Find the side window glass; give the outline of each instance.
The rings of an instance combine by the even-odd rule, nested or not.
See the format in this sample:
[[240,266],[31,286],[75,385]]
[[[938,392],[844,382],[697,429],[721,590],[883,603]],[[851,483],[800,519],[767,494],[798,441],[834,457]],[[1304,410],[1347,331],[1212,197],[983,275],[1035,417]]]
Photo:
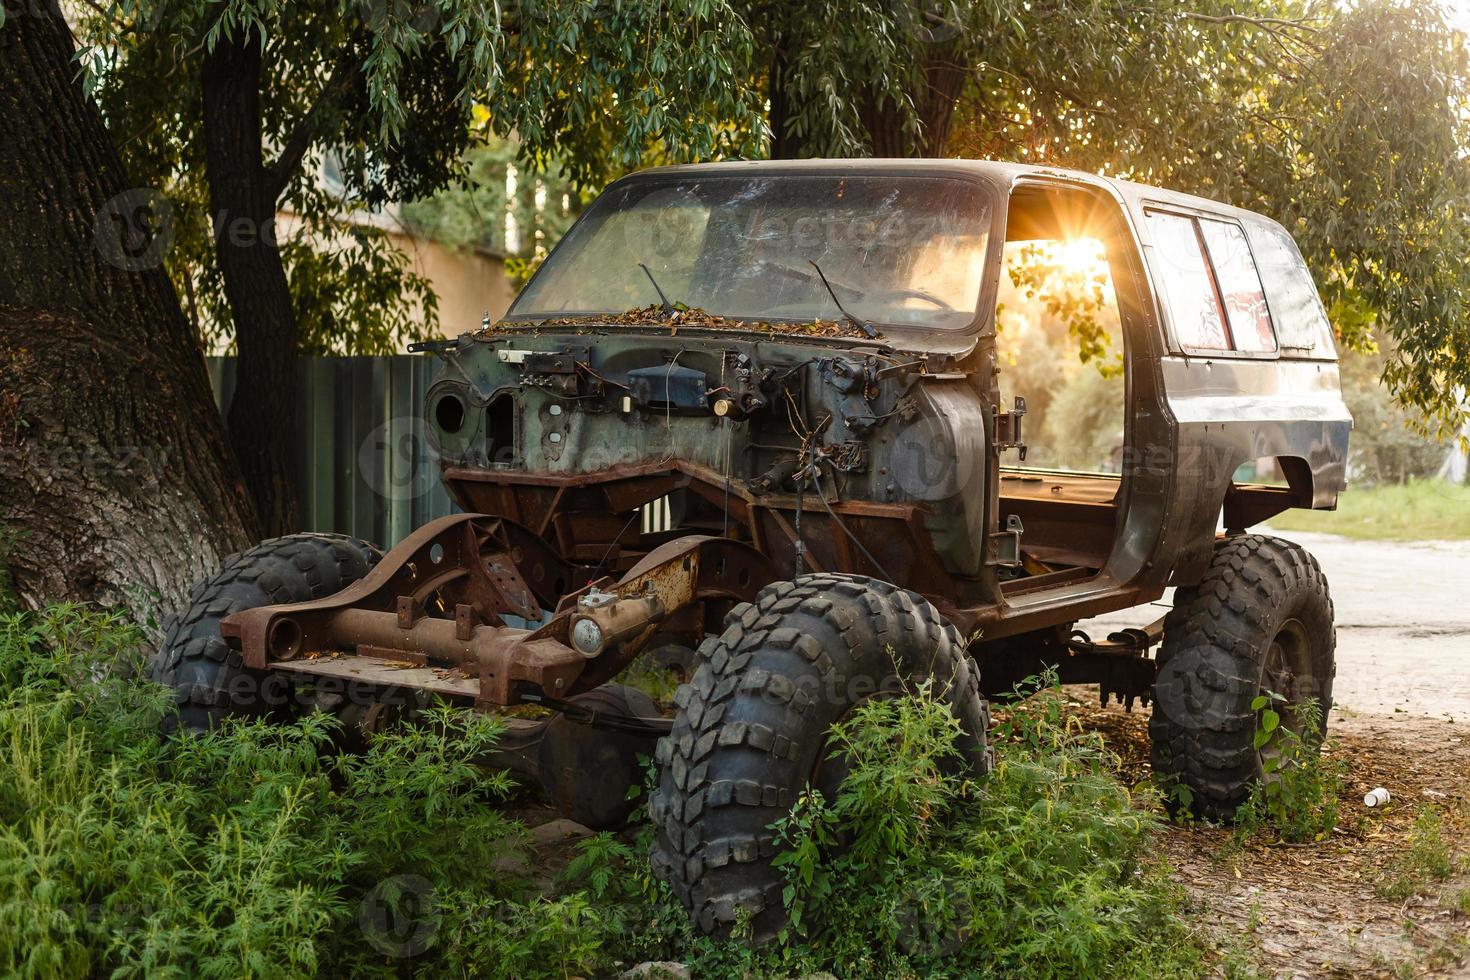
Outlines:
[[1285,349],[1301,351],[1312,350],[1316,356],[1331,357],[1335,350],[1333,331],[1324,311],[1310,273],[1295,244],[1284,229],[1267,222],[1248,222],[1249,237],[1273,314],[1280,344]]
[[1217,350],[1231,350],[1231,342],[1217,297],[1212,275],[1194,221],[1189,217],[1150,210],[1147,215],[1154,240],[1154,262],[1179,342],[1186,348]]
[[1199,225],[1205,241],[1225,308],[1235,349],[1250,352],[1274,352],[1277,348],[1267,301],[1245,235],[1237,225],[1226,222],[1201,219]]

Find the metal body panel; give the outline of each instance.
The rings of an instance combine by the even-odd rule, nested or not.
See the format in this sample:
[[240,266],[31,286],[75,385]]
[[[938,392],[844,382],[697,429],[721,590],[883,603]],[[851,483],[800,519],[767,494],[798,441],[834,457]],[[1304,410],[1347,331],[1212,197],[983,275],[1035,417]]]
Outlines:
[[1340,392],[1337,364],[1319,361],[1240,361],[1171,357],[1163,362],[1170,407],[1180,428],[1180,470],[1222,494],[1236,468],[1245,463],[1262,457],[1292,457],[1306,461],[1312,474],[1311,507],[1332,508],[1346,483],[1345,464],[1352,419]]
[[[1319,302],[1274,222],[1212,202],[1084,174],[1014,164],[906,160],[732,163],[663,169],[628,181],[706,174],[943,174],[964,176],[987,190],[991,227],[975,320],[965,329],[898,327],[880,338],[802,334],[716,318],[685,324],[668,308],[643,322],[511,320],[453,342],[428,345],[446,364],[425,398],[425,425],[438,446],[445,488],[471,515],[418,530],[359,586],[324,602],[238,613],[224,624],[255,668],[276,660],[302,672],[302,651],[356,641],[359,655],[454,667],[456,692],[477,676],[477,700],[497,704],[604,684],[657,629],[693,646],[732,604],[770,581],[817,569],[875,576],[923,593],[961,632],[983,644],[1022,634],[1042,635],[1083,618],[1152,601],[1169,585],[1197,581],[1212,553],[1219,516],[1240,527],[1288,506],[1333,507],[1343,486],[1350,421]],[[1022,444],[1024,407],[999,405],[993,309],[1011,201],[1024,231],[1042,227],[1054,198],[1101,222],[1124,336],[1126,417],[1121,475],[1064,474],[1029,489],[1002,471],[1002,455]],[[1161,207],[1235,222],[1286,271],[1259,291],[1275,317],[1300,314],[1277,352],[1200,354],[1184,348],[1158,288],[1161,261],[1149,236],[1148,210]],[[1239,465],[1260,456],[1282,459],[1288,487],[1240,487],[1232,479]],[[447,570],[421,582],[435,547],[451,555]],[[529,620],[551,609],[544,625],[525,631],[505,625],[505,615]],[[570,630],[574,621],[608,644],[591,652]]]

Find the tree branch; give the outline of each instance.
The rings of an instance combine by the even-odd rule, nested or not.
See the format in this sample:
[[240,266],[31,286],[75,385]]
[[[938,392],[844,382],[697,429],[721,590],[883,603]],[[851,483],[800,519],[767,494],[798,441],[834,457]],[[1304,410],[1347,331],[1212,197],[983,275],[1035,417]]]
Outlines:
[[361,60],[356,54],[356,45],[349,45],[349,52],[340,59],[316,100],[298,122],[287,139],[275,161],[268,166],[267,183],[273,198],[279,198],[300,167],[306,153],[318,136],[325,120],[337,107],[340,101],[361,78]]

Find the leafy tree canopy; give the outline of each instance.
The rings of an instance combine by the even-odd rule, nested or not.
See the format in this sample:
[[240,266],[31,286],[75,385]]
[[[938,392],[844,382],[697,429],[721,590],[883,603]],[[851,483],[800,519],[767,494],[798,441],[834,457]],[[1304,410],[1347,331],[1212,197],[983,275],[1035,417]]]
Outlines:
[[[285,159],[304,138],[312,155],[336,148],[353,208],[423,196],[462,178],[465,148],[485,134],[514,135],[524,165],[559,165],[572,183],[587,187],[640,162],[762,155],[926,154],[1039,160],[1164,184],[1271,214],[1292,230],[1316,275],[1345,346],[1371,350],[1376,332],[1388,340],[1384,382],[1432,431],[1455,432],[1467,418],[1461,394],[1470,383],[1470,268],[1466,262],[1470,74],[1463,40],[1435,4],[1400,0],[1139,0],[1050,0],[1021,7],[995,0],[818,0],[798,5],[732,0],[525,0],[499,5],[452,0],[177,1],[125,0],[86,20],[90,63],[124,150],[177,190],[181,210],[179,268],[193,269],[204,301],[217,303],[201,203],[195,60],[222,29],[259,28],[270,78],[262,97],[268,144]],[[354,268],[343,253],[287,253],[306,337],[347,329],[357,350],[384,349],[406,326],[404,309],[380,300],[428,288],[402,273],[402,258],[359,228]],[[308,165],[290,178],[283,200],[322,230],[343,206]]]
[[1203,6],[1108,8],[1117,19],[1108,32],[1063,17],[1037,18],[981,67],[964,95],[950,152],[958,155],[1041,160],[1179,188],[1274,216],[1289,228],[1311,266],[1345,347],[1370,352],[1384,336],[1383,379],[1395,397],[1417,414],[1421,427],[1445,436],[1462,430],[1467,418],[1464,393],[1470,383],[1470,268],[1462,259],[1470,242],[1470,69],[1463,35],[1448,26],[1437,4],[1374,0],[1343,6],[1313,2],[1234,4],[1228,13]]
[[722,0],[525,1],[500,4],[455,0],[415,3],[404,0],[119,0],[83,8],[76,25],[91,83],[134,176],[165,190],[174,214],[170,267],[198,324],[223,334],[231,323],[210,226],[230,218],[211,214],[201,111],[201,61],[225,36],[249,38],[262,49],[261,136],[279,190],[278,207],[300,217],[300,234],[277,229],[304,351],[386,352],[434,325],[430,285],[407,271],[405,259],[384,233],[384,204],[418,199],[465,176],[465,153],[491,133],[515,133],[525,158],[542,166],[561,158],[581,182],[636,163],[653,146],[675,160],[757,152],[763,131],[756,94],[731,83],[733,66],[750,60],[750,35]]

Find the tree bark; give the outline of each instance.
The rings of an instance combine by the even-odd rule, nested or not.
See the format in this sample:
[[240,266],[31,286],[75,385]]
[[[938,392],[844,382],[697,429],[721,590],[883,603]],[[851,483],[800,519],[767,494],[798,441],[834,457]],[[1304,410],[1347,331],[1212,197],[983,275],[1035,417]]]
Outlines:
[[288,281],[275,235],[276,202],[281,189],[276,174],[265,164],[260,110],[261,48],[258,38],[251,34],[240,37],[223,37],[205,57],[202,73],[203,124],[216,253],[234,323],[238,359],[236,391],[228,412],[228,434],[264,530],[271,536],[298,530],[298,506],[291,465],[299,435],[295,407],[298,334]]
[[[954,117],[954,110],[971,67],[960,41],[926,45],[918,66],[916,90],[912,92],[913,111],[919,127],[916,132],[905,127],[909,116],[875,92],[864,93],[858,100],[858,116],[868,138],[868,155],[875,157],[940,157],[946,154]],[[789,131],[790,106],[785,78],[789,65],[778,38],[773,43],[767,83],[768,122],[771,133],[770,159],[797,159],[814,156],[813,149]]]
[[771,134],[770,160],[796,159],[811,154],[804,154],[800,141],[789,132],[789,118],[790,106],[785,76],[788,69],[788,60],[778,41],[773,50],[768,76],[768,122]]
[[918,83],[912,95],[915,115],[919,124],[917,133],[905,129],[906,114],[874,95],[870,95],[860,103],[859,115],[868,133],[872,155],[876,157],[941,157],[946,154],[953,121],[954,109],[970,69],[968,61],[959,42],[928,44],[918,65]]
[[8,552],[0,559],[25,605],[75,599],[124,606],[140,621],[170,612],[195,581],[256,537],[250,503],[223,437],[197,335],[185,319],[161,261],[169,239],[157,224],[159,195],[130,185],[97,108],[81,91],[69,27],[50,5],[36,4],[0,25],[0,189],[8,205],[0,210],[0,518]]

